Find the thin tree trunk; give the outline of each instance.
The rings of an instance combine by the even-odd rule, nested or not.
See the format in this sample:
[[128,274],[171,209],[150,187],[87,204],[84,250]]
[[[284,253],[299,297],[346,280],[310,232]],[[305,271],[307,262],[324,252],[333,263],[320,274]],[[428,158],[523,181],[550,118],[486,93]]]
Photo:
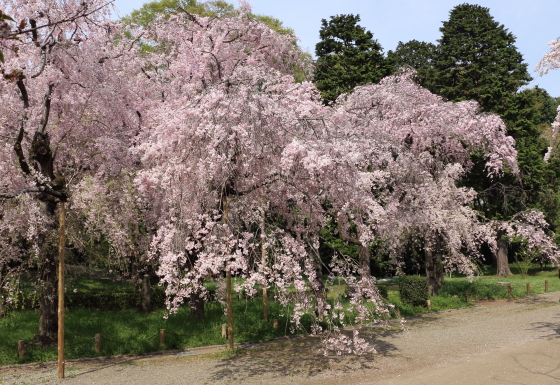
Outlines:
[[439,288],[443,285],[444,281],[443,266],[441,259],[441,254],[439,248],[435,246],[435,250],[431,250],[425,249],[425,267],[426,275],[428,282],[428,294],[431,296],[437,296],[439,292]]
[[153,310],[152,301],[152,288],[150,282],[150,278],[148,274],[144,274],[141,281],[141,311],[145,313],[149,313]]
[[360,243],[358,246],[358,258],[360,271],[360,275],[367,278],[371,277],[371,264],[370,251],[368,246],[364,246]]
[[497,232],[497,243],[496,264],[497,270],[496,275],[506,277],[512,274],[512,273],[509,267],[508,260],[508,245],[507,240],[503,239],[505,233],[502,229]]
[[191,317],[193,320],[197,320],[199,321],[204,319],[205,315],[204,298],[198,292],[192,294],[190,300]]

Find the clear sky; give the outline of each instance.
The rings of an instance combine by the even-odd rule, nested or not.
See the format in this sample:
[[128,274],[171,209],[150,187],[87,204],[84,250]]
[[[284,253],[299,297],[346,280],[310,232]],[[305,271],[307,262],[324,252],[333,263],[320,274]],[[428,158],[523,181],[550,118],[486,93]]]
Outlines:
[[[292,28],[300,39],[300,47],[314,55],[314,48],[319,39],[319,30],[321,26],[321,20],[337,14],[359,14],[361,18],[361,25],[372,32],[385,51],[396,48],[399,41],[406,42],[413,39],[435,43],[441,36],[439,29],[444,21],[448,20],[449,12],[454,6],[467,2],[490,8],[491,15],[517,37],[516,46],[522,54],[530,72],[534,79],[530,86],[538,85],[548,91],[554,97],[560,96],[560,69],[552,71],[542,77],[532,71],[548,48],[547,43],[560,36],[560,0],[481,0],[475,1],[453,0],[393,0],[389,1],[371,0],[249,0],[254,13],[273,16],[281,20],[285,26]],[[126,15],[134,9],[140,8],[145,1],[139,0],[115,0],[115,4],[121,15]],[[227,0],[231,3],[237,4],[237,0]]]

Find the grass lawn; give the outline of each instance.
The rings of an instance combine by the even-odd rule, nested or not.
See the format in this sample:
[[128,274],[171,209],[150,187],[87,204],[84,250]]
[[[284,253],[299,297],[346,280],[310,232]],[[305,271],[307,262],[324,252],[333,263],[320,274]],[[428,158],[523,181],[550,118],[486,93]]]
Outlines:
[[[205,306],[206,319],[198,322],[191,319],[189,309],[184,308],[164,319],[166,311],[160,309],[148,314],[139,313],[135,310],[110,311],[79,309],[67,311],[65,320],[66,340],[66,357],[70,359],[82,357],[107,356],[122,354],[137,355],[153,351],[169,349],[181,349],[200,346],[225,344],[226,340],[221,337],[221,325],[227,322],[222,306],[216,302],[208,302]],[[526,279],[511,266],[513,275],[506,278],[495,276],[495,269],[487,268],[470,282],[463,276],[455,274],[451,277],[445,277],[445,285],[439,290],[440,295],[431,297],[432,311],[437,311],[465,307],[473,304],[472,299],[506,299],[508,294],[507,286],[497,282],[511,284],[513,299],[526,296],[526,283],[531,284],[531,294],[544,293],[544,281],[548,280],[549,291],[560,291],[560,281],[557,268],[535,266],[530,269]],[[33,310],[18,310],[0,319],[0,365],[18,363],[56,360],[57,350],[55,346],[50,347],[28,346],[26,356],[18,359],[16,346],[18,340],[30,341],[37,332],[39,313]],[[269,301],[269,319],[279,319],[279,327],[275,329],[263,320],[261,299],[234,299],[234,325],[236,342],[263,341],[289,334],[288,315],[275,301]],[[392,317],[420,315],[429,311],[426,307],[409,305],[401,302],[397,283],[379,283],[388,289],[388,301],[396,306]],[[95,292],[102,290],[132,290],[121,282],[105,282],[92,277],[70,279],[67,288]],[[337,285],[329,293],[329,300],[345,292],[345,285]],[[101,353],[96,353],[94,349],[94,335],[101,333]],[[166,329],[166,345],[159,347],[159,329]],[[469,304],[465,299],[465,292],[469,292]]]

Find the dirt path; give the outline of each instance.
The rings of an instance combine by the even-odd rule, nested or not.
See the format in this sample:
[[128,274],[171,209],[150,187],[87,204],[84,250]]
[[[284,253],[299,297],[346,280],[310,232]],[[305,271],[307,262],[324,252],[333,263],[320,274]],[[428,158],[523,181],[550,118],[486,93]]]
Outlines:
[[0,384],[173,384],[320,384],[324,385],[347,384],[411,385],[434,384],[560,384],[560,292],[554,292],[509,302],[479,302],[476,307],[427,315],[408,320],[408,334],[397,329],[389,330],[373,328],[364,332],[378,350],[378,354],[343,357],[324,357],[318,353],[318,338],[293,338],[246,350],[245,354],[228,359],[221,359],[206,354],[219,352],[219,348],[208,348],[204,351],[178,352],[147,357],[82,360],[67,363],[67,378],[63,381],[56,380],[56,364],[0,367]]

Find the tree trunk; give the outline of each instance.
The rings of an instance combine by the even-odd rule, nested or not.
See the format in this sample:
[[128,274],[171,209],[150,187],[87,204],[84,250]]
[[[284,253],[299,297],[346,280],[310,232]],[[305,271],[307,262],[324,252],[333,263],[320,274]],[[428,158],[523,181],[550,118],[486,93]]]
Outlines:
[[41,235],[39,240],[40,246],[40,252],[38,266],[38,279],[41,289],[39,316],[39,328],[38,332],[34,337],[33,341],[42,344],[51,344],[57,342],[58,322],[57,295],[57,287],[58,283],[57,272],[57,253],[58,245],[54,242],[59,237],[54,237],[58,232],[56,228],[55,214],[57,203],[49,196],[41,198],[42,211],[46,219],[48,229]]
[[322,269],[320,260],[315,260],[315,266],[317,285],[313,286],[312,284],[313,289],[317,302],[317,307],[316,311],[319,321],[323,321],[324,317],[323,313],[326,308],[327,300],[327,295],[325,286],[322,277]]
[[371,277],[371,263],[370,252],[369,247],[363,246],[360,242],[358,245],[358,258],[360,273],[361,276],[367,278]]
[[152,288],[150,282],[150,277],[146,274],[142,277],[141,284],[141,312],[148,313],[153,310],[152,301]]
[[497,243],[496,264],[497,270],[496,275],[506,277],[512,274],[511,270],[510,270],[508,262],[508,243],[503,237],[506,233],[500,229],[497,233]]
[[6,301],[4,297],[4,293],[2,288],[0,285],[0,318],[2,318],[5,316],[6,310]]
[[39,329],[33,340],[38,343],[46,345],[53,343],[57,340],[58,323],[57,302],[57,284],[58,284],[56,258],[54,253],[44,253],[43,260],[39,268],[39,280],[41,287],[40,308]]
[[191,318],[194,320],[204,320],[205,316],[204,298],[198,292],[192,294],[189,303],[191,310]]
[[444,282],[443,265],[441,259],[441,254],[436,246],[435,250],[425,250],[425,260],[426,268],[425,266],[426,275],[428,282],[428,292],[430,296],[437,296],[440,288]]

